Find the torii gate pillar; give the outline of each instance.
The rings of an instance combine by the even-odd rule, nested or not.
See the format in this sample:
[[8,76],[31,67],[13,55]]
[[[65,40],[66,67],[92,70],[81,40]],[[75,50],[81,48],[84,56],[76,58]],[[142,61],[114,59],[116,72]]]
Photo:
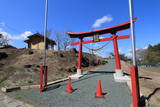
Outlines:
[[80,39],[79,43],[80,41],[79,47],[78,60],[77,73],[77,75],[82,75],[82,71],[81,67],[82,63],[82,46],[83,38],[78,38]]
[[121,66],[119,53],[117,40],[117,36],[116,33],[114,33],[112,34],[113,42],[114,51],[115,59],[116,66],[115,73],[116,71],[115,76],[118,77],[122,77],[123,75],[123,73],[121,69]]
[[81,70],[82,60],[82,53],[83,41],[83,37],[80,37],[79,40],[79,46],[78,59],[77,72],[77,74],[71,75],[70,78],[75,79],[81,79],[79,78],[83,76],[82,68]]

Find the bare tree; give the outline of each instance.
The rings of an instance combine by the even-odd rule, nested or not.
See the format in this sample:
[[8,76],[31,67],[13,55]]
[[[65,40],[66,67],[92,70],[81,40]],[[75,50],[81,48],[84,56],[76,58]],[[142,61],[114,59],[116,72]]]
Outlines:
[[72,38],[71,38],[66,34],[65,33],[63,39],[61,43],[62,47],[63,50],[67,50],[67,47],[70,46],[70,45],[73,40]]
[[55,39],[57,46],[57,50],[67,50],[67,47],[70,46],[70,43],[75,41],[73,40],[75,39],[70,38],[66,33],[67,32],[55,32],[55,36],[54,34],[55,38]]
[[147,49],[139,49],[137,50],[136,51],[136,58],[138,63],[140,63],[144,62],[144,61],[147,56],[147,52],[148,53]]
[[1,34],[0,35],[0,47],[2,47],[8,45],[8,44],[10,40],[8,37]]
[[57,46],[57,50],[60,50],[61,49],[61,45],[62,37],[61,39],[62,33],[60,32],[55,32],[54,37],[55,35],[55,39]]
[[52,34],[52,30],[51,29],[47,29],[47,35],[45,35],[49,38],[50,38]]

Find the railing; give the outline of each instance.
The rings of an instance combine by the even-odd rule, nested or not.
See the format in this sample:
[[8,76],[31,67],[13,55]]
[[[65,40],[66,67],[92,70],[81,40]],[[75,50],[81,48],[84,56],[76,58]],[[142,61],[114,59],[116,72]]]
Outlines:
[[160,64],[138,64],[138,66],[143,67],[160,67]]

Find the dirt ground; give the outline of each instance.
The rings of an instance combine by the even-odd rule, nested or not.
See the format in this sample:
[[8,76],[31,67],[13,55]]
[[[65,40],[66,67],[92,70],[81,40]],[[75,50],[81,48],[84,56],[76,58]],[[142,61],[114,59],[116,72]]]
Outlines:
[[[156,107],[160,107],[160,67],[138,67],[139,71],[139,76],[140,90],[141,92],[145,97],[148,101],[149,104],[152,104],[156,106]],[[129,70],[129,64],[126,63],[122,61],[122,69],[127,72],[130,73]]]
[[[39,67],[42,63],[43,65],[43,56],[44,51],[42,50],[19,49],[18,49],[0,49],[0,53],[4,53],[5,52],[8,56],[8,57],[0,59],[0,86],[15,86],[29,85],[38,84],[39,82]],[[76,72],[77,66],[78,53],[74,50],[65,51],[61,51],[47,50],[47,56],[46,63],[48,66],[48,80],[51,81],[57,80],[60,79],[65,78],[70,75]],[[93,68],[97,66],[98,65],[102,64],[102,63],[104,59],[100,57],[86,53],[83,53],[83,70],[85,71]]]

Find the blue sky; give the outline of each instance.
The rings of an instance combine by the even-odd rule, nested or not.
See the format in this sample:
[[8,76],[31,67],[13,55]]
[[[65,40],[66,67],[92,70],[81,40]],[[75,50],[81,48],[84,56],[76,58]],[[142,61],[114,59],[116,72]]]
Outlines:
[[[86,31],[103,28],[119,24],[128,21],[129,17],[128,0],[49,0],[48,28],[54,31],[66,31],[81,32]],[[0,18],[0,32],[5,34],[12,38],[11,44],[19,48],[27,47],[24,41],[28,35],[38,32],[43,33],[44,17],[44,6],[45,0],[1,0],[0,13],[1,13]],[[136,48],[144,48],[150,44],[154,45],[160,42],[160,34],[159,30],[160,20],[159,22],[160,16],[159,12],[160,10],[160,5],[159,7],[160,1],[158,0],[134,0],[134,16],[139,18],[138,19],[135,24],[136,40]],[[125,39],[123,40],[118,40],[119,48],[120,52],[127,54],[131,48],[131,39]],[[109,52],[113,51],[112,41],[104,50],[99,52],[99,55],[104,56]],[[102,42],[104,43],[89,44],[86,46],[93,48],[97,48],[108,42]],[[97,19],[101,19],[102,23],[97,27],[93,27]],[[118,33],[118,35],[125,35],[131,32],[127,30]],[[112,35],[108,34],[107,35],[103,35],[103,37],[108,37]],[[84,51],[88,51],[84,47]]]

